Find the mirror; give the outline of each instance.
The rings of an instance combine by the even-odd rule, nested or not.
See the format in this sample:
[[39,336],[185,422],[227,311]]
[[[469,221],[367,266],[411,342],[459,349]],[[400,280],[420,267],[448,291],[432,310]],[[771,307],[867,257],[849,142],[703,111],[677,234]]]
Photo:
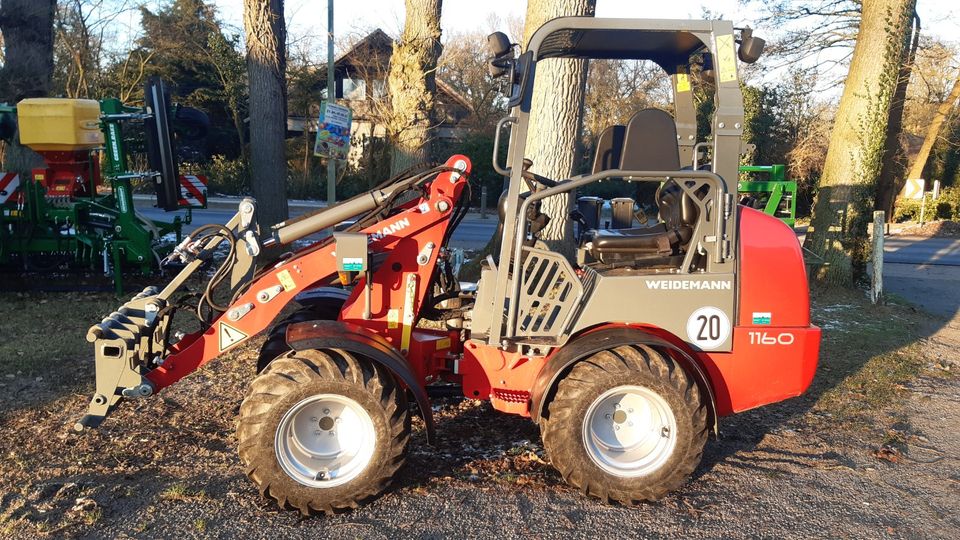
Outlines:
[[505,64],[501,59],[493,58],[488,61],[488,71],[489,75],[493,78],[498,78],[506,74],[507,74],[508,68],[502,64]]
[[507,54],[511,49],[511,44],[507,35],[502,32],[495,32],[487,36],[487,51],[495,58],[501,57]]
[[746,28],[741,31],[741,36],[740,45],[738,51],[738,56],[741,61],[751,64],[756,62],[762,54],[765,44],[765,40],[752,36],[752,29]]

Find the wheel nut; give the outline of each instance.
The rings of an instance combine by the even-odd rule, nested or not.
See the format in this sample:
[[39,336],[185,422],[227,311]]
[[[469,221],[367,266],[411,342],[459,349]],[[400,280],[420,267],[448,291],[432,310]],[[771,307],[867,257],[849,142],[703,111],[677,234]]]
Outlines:
[[313,422],[317,422],[318,420],[318,418],[316,417],[311,417],[311,421]]
[[670,435],[670,431],[669,427],[665,426],[661,429],[661,436],[665,438],[669,437]]
[[328,409],[324,409],[323,412],[325,415],[329,415],[330,414],[330,410]]
[[606,414],[605,417],[607,419],[611,419],[611,414]]
[[320,430],[316,430],[314,434],[318,436],[322,434],[322,431]]
[[334,436],[335,434],[335,432],[331,431],[329,433],[330,436]]

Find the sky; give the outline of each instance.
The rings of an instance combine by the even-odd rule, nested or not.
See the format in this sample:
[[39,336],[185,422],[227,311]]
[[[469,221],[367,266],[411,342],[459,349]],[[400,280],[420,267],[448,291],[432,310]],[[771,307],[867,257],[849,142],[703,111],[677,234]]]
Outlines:
[[[713,12],[740,24],[754,15],[745,10],[737,0],[597,0],[597,16],[633,18],[699,18],[705,5]],[[334,25],[336,33],[347,32],[357,33],[379,27],[396,37],[403,26],[404,0],[334,0]],[[511,17],[523,18],[526,3],[522,0],[444,0],[441,23],[444,33],[460,33],[478,29],[485,32],[489,30],[487,22],[492,12],[504,20]],[[918,0],[918,11],[925,32],[950,40],[960,34],[960,3],[955,0]],[[322,35],[326,32],[327,17],[326,0],[286,0],[285,9],[291,35]],[[242,27],[242,0],[214,0],[224,20],[238,28]],[[758,27],[758,35],[761,30],[774,31]]]
[[[740,0],[597,0],[597,16],[629,18],[700,18],[706,5],[711,12],[740,25],[746,23],[756,27],[755,36],[775,38],[777,30],[753,23],[757,14],[754,7],[743,7]],[[443,0],[441,27],[445,36],[476,31],[487,33],[497,30],[509,31],[505,20],[523,18],[526,5],[524,0]],[[396,38],[402,30],[404,11],[404,0],[334,0],[334,28],[338,43],[343,43],[345,36],[360,37],[379,27]],[[308,49],[315,62],[325,61],[327,14],[327,0],[285,0],[285,13],[291,50]],[[956,0],[918,0],[917,9],[922,22],[922,33],[956,45],[960,43],[960,3]],[[224,25],[242,38],[242,0],[212,0]],[[139,32],[139,12],[132,10],[119,23],[127,28],[125,37],[132,38]],[[169,0],[145,0],[145,4],[153,10]],[[503,21],[497,29],[491,26],[492,14]],[[838,71],[833,77],[842,80],[844,74]],[[776,77],[776,72],[765,74],[764,78]]]

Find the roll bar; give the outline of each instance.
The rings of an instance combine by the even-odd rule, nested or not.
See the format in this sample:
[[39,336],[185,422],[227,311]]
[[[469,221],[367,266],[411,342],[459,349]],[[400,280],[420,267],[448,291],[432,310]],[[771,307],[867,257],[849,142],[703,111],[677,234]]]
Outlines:
[[[721,262],[728,254],[729,244],[723,249],[723,243],[727,238],[724,227],[732,207],[732,198],[728,195],[725,182],[718,174],[708,171],[636,171],[613,169],[591,175],[565,180],[552,187],[538,191],[525,198],[516,217],[525,222],[528,209],[532,203],[545,198],[570,191],[578,187],[609,178],[621,178],[631,181],[657,181],[661,179],[704,180],[714,188],[715,209],[723,209],[723,216],[714,216],[715,226],[714,239],[718,247],[714,253],[714,262]],[[518,226],[514,235],[513,256],[514,264],[518,264],[522,255],[523,241],[526,236],[525,227]],[[514,327],[516,322],[517,302],[511,300],[509,307],[505,338],[514,337]],[[682,182],[677,182],[686,194],[694,197],[701,211],[701,220],[697,223],[693,236],[694,241],[698,238],[700,227],[704,214],[704,204],[695,197],[694,192],[696,188],[691,189]],[[521,281],[515,274],[511,289],[510,299],[519,298]],[[693,250],[689,250],[680,269],[689,268],[693,254]]]

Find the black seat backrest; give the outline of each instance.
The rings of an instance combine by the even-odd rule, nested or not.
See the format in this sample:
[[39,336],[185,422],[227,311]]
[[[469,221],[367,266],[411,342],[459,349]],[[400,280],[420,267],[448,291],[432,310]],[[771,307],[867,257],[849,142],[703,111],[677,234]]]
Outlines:
[[596,174],[603,171],[620,168],[620,166],[626,130],[625,126],[619,125],[614,125],[606,128],[598,137],[591,174]]
[[693,199],[687,195],[676,181],[671,179],[665,182],[657,189],[656,197],[660,220],[672,229],[677,229],[683,226],[694,226],[699,216],[699,210]]
[[[627,124],[621,166],[623,170],[650,171],[679,171],[681,167],[676,125],[672,116],[664,110],[650,108],[637,112]],[[695,225],[699,215],[698,207],[695,203],[674,180],[667,180],[657,189],[656,198],[661,221],[672,229]]]
[[676,171],[681,169],[676,126],[673,117],[664,110],[650,108],[636,112],[627,124],[620,166],[622,170]]

